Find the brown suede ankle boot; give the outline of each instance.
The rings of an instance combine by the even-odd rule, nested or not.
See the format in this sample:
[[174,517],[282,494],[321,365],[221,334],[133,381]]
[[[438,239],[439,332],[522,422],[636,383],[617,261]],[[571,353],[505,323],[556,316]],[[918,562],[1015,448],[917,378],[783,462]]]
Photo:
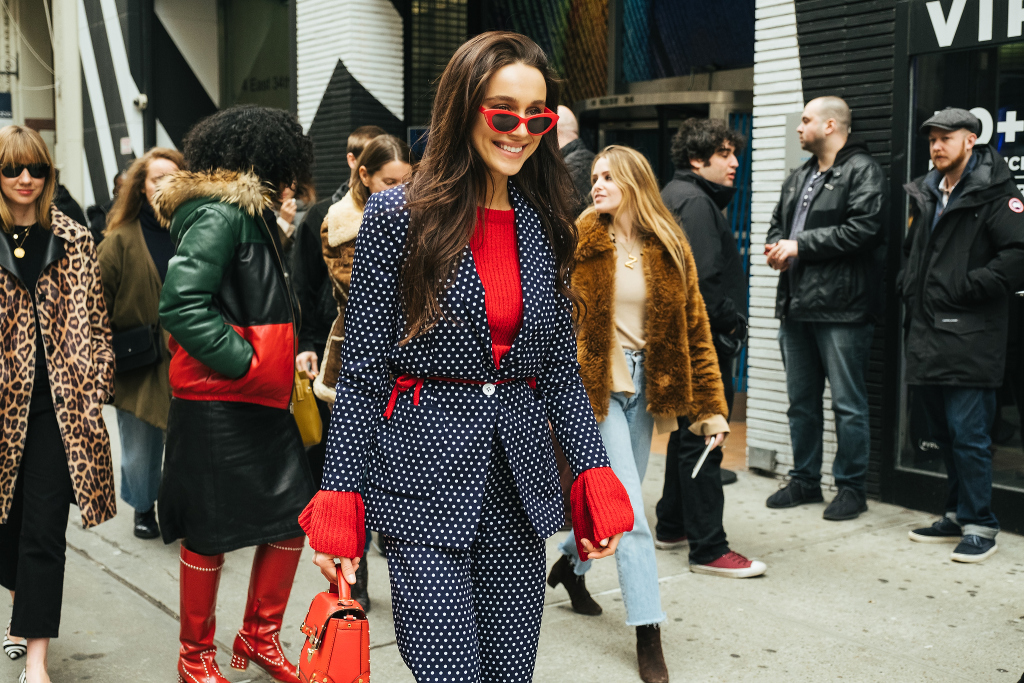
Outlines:
[[660,634],[660,627],[656,624],[636,627],[639,674],[644,683],[668,683],[669,677],[663,653]]

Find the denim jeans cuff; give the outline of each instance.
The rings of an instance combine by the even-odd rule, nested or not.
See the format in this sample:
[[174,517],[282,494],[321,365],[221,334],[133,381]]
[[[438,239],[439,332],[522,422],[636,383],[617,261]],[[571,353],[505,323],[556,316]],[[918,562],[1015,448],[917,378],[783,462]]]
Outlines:
[[656,625],[660,624],[667,620],[667,613],[662,612],[660,616],[654,620],[649,619],[642,619],[635,621],[627,620],[626,625],[630,627],[634,627]]
[[979,525],[968,524],[963,527],[963,536],[975,535],[985,539],[995,539],[999,529],[997,528],[987,527]]

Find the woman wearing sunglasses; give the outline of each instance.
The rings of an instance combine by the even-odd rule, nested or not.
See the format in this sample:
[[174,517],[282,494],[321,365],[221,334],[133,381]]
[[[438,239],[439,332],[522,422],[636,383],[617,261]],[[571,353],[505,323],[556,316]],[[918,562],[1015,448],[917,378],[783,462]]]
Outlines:
[[389,567],[398,647],[417,681],[531,681],[544,600],[545,540],[563,525],[563,510],[549,421],[576,475],[572,496],[581,553],[593,559],[613,554],[621,533],[632,528],[633,516],[625,490],[613,474],[579,375],[567,276],[577,240],[569,208],[574,189],[552,132],[559,89],[542,50],[528,37],[494,31],[472,38],[455,53],[440,80],[425,154],[408,185],[370,196],[357,237],[323,487],[300,518],[325,577],[337,581],[335,562],[351,584],[363,550],[363,509],[372,529],[381,533]]
[[90,231],[52,205],[56,182],[53,164],[45,144],[37,132],[19,125],[0,128],[0,225],[0,282],[4,313],[0,321],[0,376],[7,378],[0,390],[0,411],[5,421],[0,437],[0,583],[11,591],[14,607],[3,650],[13,659],[27,654],[21,681],[48,683],[46,655],[50,639],[58,636],[66,549],[65,534],[70,504],[78,504],[85,529],[111,519],[116,513],[110,443],[101,411],[113,393],[114,358],[99,266]]

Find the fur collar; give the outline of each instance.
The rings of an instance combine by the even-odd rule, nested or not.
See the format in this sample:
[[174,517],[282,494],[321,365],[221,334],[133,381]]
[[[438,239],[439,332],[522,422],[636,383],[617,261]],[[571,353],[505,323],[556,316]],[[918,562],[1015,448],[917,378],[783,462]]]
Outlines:
[[200,172],[182,171],[166,175],[158,184],[152,203],[155,214],[162,225],[169,228],[174,212],[188,201],[199,198],[208,197],[233,205],[253,217],[272,205],[269,188],[253,173],[222,170]]
[[70,243],[76,241],[84,235],[89,233],[88,229],[66,215],[55,205],[51,205],[51,230],[54,236],[62,239]]
[[595,210],[591,209],[584,212],[577,221],[578,239],[575,257],[577,261],[586,260],[614,250],[614,245],[609,234],[608,227],[599,220],[599,215]]
[[327,237],[329,246],[336,247],[355,239],[362,221],[362,211],[357,208],[351,191],[348,191],[340,201],[331,205],[325,218],[328,230]]

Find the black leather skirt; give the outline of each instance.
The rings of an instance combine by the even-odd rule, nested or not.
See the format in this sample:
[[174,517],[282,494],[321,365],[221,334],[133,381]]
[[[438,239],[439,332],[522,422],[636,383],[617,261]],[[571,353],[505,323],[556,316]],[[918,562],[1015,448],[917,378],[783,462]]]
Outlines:
[[296,422],[288,411],[249,403],[222,401],[197,401],[174,398],[170,406],[165,460],[159,496],[159,522],[165,544],[182,538],[189,549],[200,554],[213,555],[245,547],[292,538],[303,535],[296,519],[314,494],[314,486]]

